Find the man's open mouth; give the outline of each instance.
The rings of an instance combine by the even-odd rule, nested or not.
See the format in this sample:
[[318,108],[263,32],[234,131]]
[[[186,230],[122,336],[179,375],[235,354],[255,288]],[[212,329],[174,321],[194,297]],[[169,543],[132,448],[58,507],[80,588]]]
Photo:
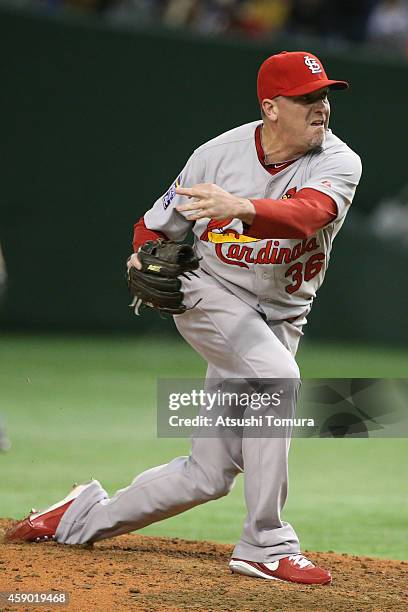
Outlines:
[[316,120],[310,124],[313,126],[322,126],[324,125],[324,121],[322,120]]

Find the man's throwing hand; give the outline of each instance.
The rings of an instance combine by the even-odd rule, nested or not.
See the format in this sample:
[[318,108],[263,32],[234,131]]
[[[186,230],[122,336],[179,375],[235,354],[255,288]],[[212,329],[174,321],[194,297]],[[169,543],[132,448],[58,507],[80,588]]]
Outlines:
[[215,184],[198,184],[191,187],[177,187],[175,192],[179,195],[194,198],[193,202],[175,207],[178,212],[189,213],[186,218],[190,221],[195,221],[204,218],[219,220],[229,217],[236,218],[241,220],[248,225],[251,225],[255,216],[255,207],[249,199],[241,198],[231,194]]

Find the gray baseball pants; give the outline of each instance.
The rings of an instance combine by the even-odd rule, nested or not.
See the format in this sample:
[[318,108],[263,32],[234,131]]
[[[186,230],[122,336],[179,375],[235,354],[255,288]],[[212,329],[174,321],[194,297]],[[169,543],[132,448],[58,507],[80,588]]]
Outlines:
[[[150,469],[137,476],[129,486],[120,490],[111,498],[96,480],[80,494],[64,515],[56,532],[56,540],[61,543],[78,544],[100,540],[133,531],[187,510],[195,506],[225,496],[231,489],[237,474],[243,472],[247,515],[240,540],[235,547],[233,556],[259,562],[269,562],[300,552],[298,539],[291,525],[281,520],[281,511],[287,497],[289,436],[269,438],[237,437],[193,438],[190,456],[178,457],[167,464]],[[276,324],[266,323],[259,313],[230,292],[211,276],[200,271],[200,277],[186,282],[184,287],[187,304],[193,304],[201,296],[202,302],[195,308],[175,317],[176,326],[182,335],[208,363],[207,378],[264,378],[299,379],[299,370],[294,358],[301,333],[300,329],[287,322]],[[297,391],[294,391],[291,403],[291,417],[295,408]]]

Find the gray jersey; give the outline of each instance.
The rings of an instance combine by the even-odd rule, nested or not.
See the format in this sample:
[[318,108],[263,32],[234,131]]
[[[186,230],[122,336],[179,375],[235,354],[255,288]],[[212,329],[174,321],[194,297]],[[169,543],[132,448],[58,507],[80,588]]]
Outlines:
[[[275,175],[271,175],[259,161],[255,144],[255,130],[262,122],[256,121],[231,130],[207,142],[195,151],[176,180],[165,194],[158,199],[144,217],[147,228],[164,232],[170,239],[183,240],[191,227],[195,236],[195,249],[202,258],[201,268],[213,276],[237,296],[267,316],[268,320],[297,319],[299,324],[303,324],[327,269],[332,243],[344,220],[361,176],[361,162],[359,156],[329,130],[326,131],[325,143],[319,150],[308,153]],[[271,237],[267,239],[256,239],[246,236],[241,220],[212,221],[208,218],[192,223],[176,210],[175,206],[186,202],[186,198],[175,193],[176,185],[190,187],[198,183],[214,183],[234,195],[252,199],[271,198],[284,200],[303,188],[312,188],[328,195],[336,202],[338,213],[335,220],[308,239],[282,239]]]

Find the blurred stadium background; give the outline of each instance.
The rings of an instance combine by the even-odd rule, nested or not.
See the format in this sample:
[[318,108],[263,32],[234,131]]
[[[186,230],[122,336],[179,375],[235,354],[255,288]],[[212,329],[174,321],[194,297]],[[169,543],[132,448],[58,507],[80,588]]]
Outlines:
[[[188,452],[188,441],[155,438],[155,378],[203,375],[204,363],[177,336],[172,321],[163,321],[152,312],[135,319],[128,308],[123,265],[130,251],[133,224],[170,184],[195,146],[230,128],[259,117],[255,89],[257,65],[269,54],[282,50],[306,49],[319,54],[331,75],[351,81],[351,92],[332,95],[332,129],[363,157],[364,176],[348,219],[335,243],[331,266],[307,326],[299,360],[304,377],[408,377],[408,283],[408,198],[405,133],[408,92],[408,22],[406,1],[361,2],[252,0],[0,0],[2,157],[0,240],[8,272],[0,315],[0,448],[0,516],[21,516],[33,506],[44,505],[63,494],[71,482],[97,476],[110,492],[127,485],[138,471]],[[306,548],[405,558],[407,440],[293,440],[291,468],[291,493],[285,516],[296,525]],[[238,537],[244,513],[241,478],[230,496],[146,529],[146,533],[232,542]],[[4,290],[5,270],[0,258],[0,285]]]

